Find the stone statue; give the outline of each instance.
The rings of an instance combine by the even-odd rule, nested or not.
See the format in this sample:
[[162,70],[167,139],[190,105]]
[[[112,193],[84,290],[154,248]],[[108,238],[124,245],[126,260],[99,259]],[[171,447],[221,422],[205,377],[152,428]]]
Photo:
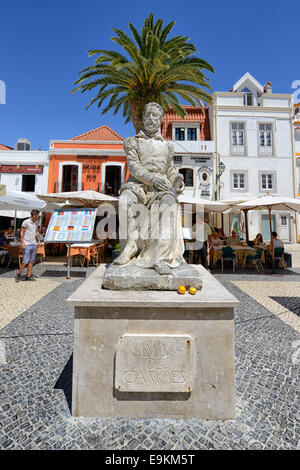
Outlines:
[[[173,148],[171,144],[163,139],[160,131],[163,112],[161,106],[156,103],[150,103],[145,106],[143,114],[143,122],[144,128],[134,137],[129,137],[125,140],[124,147],[127,157],[127,162],[131,177],[121,188],[119,201],[120,215],[120,229],[125,214],[125,221],[128,227],[126,244],[118,258],[113,263],[117,265],[125,265],[133,262],[137,266],[148,268],[154,268],[158,274],[170,274],[174,268],[185,262],[183,257],[184,247],[182,233],[181,210],[177,197],[184,190],[183,176],[176,169],[173,162]],[[149,218],[138,223],[134,207],[138,204],[145,206],[151,215],[156,215],[161,232],[150,236],[147,240],[141,238],[141,233],[151,229],[144,224],[149,224]],[[164,216],[172,214],[171,223],[163,222],[170,219]]]

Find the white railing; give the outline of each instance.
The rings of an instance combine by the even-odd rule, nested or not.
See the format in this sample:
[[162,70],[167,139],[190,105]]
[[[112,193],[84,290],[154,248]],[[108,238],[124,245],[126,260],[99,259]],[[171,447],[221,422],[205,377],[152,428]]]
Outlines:
[[215,142],[213,141],[182,141],[172,140],[172,143],[174,147],[175,153],[187,153],[192,154],[213,153],[215,150]]

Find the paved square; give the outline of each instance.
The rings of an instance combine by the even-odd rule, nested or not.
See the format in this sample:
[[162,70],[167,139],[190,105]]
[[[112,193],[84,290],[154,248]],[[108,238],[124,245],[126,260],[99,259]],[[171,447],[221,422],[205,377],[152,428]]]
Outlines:
[[[299,317],[293,311],[296,300],[300,295],[300,270],[287,271],[284,276],[271,278],[261,274],[216,274],[217,279],[236,296],[241,303],[235,315],[236,341],[236,378],[237,412],[236,419],[224,422],[192,419],[187,421],[164,419],[99,419],[73,418],[70,413],[72,377],[73,309],[64,302],[84,279],[78,278],[67,281],[56,272],[67,268],[40,264],[34,267],[34,273],[40,276],[47,270],[53,269],[57,274],[51,278],[40,277],[36,283],[30,283],[30,291],[25,294],[34,300],[28,304],[19,296],[20,309],[4,321],[6,325],[0,331],[0,340],[5,346],[6,363],[0,365],[0,449],[190,449],[300,449],[300,417],[299,396],[300,356],[296,348],[300,348]],[[2,271],[0,278],[3,288],[10,290],[6,305],[8,310],[15,310],[11,307],[17,288],[13,278],[15,272]],[[281,304],[270,297],[293,297],[293,306]],[[39,287],[44,280],[48,285],[42,293]],[[22,288],[27,289],[27,283],[19,283]]]

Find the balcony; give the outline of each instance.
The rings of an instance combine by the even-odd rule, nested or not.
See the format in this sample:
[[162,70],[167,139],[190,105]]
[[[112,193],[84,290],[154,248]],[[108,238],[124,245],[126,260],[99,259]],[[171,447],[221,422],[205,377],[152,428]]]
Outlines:
[[171,140],[173,147],[174,145],[174,150],[176,154],[180,153],[181,154],[193,154],[195,155],[200,154],[198,155],[205,154],[213,154],[215,151],[215,142],[213,141],[189,141],[187,140],[183,141]]
[[73,182],[65,181],[63,182],[61,181],[57,181],[53,183],[53,187],[51,188],[50,186],[50,193],[52,188],[52,193],[65,192],[78,191],[82,191],[91,189],[98,192],[102,192],[101,189],[101,183],[83,183],[79,184],[78,182]]
[[80,184],[76,182],[67,182],[57,181],[53,183],[53,188],[50,187],[50,192],[56,193],[61,192],[68,192],[79,191],[92,190],[106,194],[110,196],[119,196],[119,188],[110,186],[107,182],[105,185],[100,183],[94,182],[86,182]]

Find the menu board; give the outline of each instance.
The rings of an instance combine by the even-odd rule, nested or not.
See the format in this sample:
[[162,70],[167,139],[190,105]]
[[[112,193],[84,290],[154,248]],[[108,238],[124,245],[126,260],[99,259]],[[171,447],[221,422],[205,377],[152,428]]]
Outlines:
[[92,239],[96,213],[96,208],[92,209],[68,209],[54,210],[50,220],[44,242],[47,243],[53,243],[57,242],[64,243],[79,243],[90,242]]

